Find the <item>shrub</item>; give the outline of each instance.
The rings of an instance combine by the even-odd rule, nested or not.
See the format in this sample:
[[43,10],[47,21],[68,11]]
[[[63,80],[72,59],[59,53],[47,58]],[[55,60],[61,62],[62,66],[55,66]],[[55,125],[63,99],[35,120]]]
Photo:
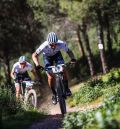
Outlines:
[[108,99],[106,99],[103,103],[102,107],[98,108],[98,109],[85,112],[80,112],[68,113],[65,117],[63,121],[64,127],[66,129],[119,129],[120,127],[120,106],[119,108],[120,102],[120,98],[117,97],[119,96],[115,96],[113,97],[112,97]]
[[[96,82],[91,81],[93,82],[89,82],[85,84],[84,83],[84,87],[83,85],[78,92],[74,93],[72,97],[70,98],[68,102],[69,102],[71,106],[75,106],[76,104],[83,103],[87,103],[92,101],[96,99],[102,95],[103,93],[101,89],[102,87],[101,88],[102,82],[101,81],[99,82],[98,80],[98,83]],[[95,86],[92,85],[95,84]]]
[[19,101],[16,101],[16,97],[15,96],[12,92],[11,89],[4,88],[0,88],[0,110],[1,110],[3,115],[5,115],[10,114],[8,115],[16,113],[17,111],[21,110],[21,105]]

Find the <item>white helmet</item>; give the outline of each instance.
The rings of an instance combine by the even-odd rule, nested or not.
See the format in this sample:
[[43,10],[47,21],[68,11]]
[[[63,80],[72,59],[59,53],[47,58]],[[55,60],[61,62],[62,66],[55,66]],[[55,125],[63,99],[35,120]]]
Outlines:
[[58,39],[57,35],[55,34],[57,33],[51,32],[50,32],[47,37],[47,40],[49,44],[56,43],[57,43]]
[[25,56],[21,56],[19,59],[19,63],[23,63],[26,62],[26,57]]

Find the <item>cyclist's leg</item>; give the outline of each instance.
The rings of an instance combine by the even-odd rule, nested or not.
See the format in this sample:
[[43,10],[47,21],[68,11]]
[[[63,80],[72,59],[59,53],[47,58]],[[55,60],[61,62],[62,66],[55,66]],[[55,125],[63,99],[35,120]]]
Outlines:
[[53,94],[52,98],[52,102],[54,105],[57,104],[57,98],[56,93],[57,95],[55,88],[54,83],[55,85],[54,79],[55,81],[54,76],[52,73],[47,73],[48,78],[48,82],[49,86],[50,87]]
[[[57,100],[55,86],[54,85],[55,83],[54,74],[46,72],[47,74],[48,80],[48,84],[51,89],[51,90],[53,94],[52,98],[52,102],[53,104],[57,104]],[[44,63],[46,68],[49,66],[53,65],[54,60],[54,56],[50,57],[43,55]]]
[[15,82],[16,95],[17,100],[20,96],[20,84]]
[[56,94],[56,92],[54,86],[54,82],[55,84],[54,79],[54,75],[52,73],[48,73],[47,71],[48,83],[48,84],[52,91],[55,96]]
[[[63,70],[64,74],[64,82],[63,82],[65,87],[66,93],[67,96],[71,96],[72,94],[69,88],[68,83],[68,79],[67,70],[65,69]],[[61,52],[59,52],[55,55],[54,59],[55,57],[55,63],[58,64],[64,64],[64,60],[62,56]]]
[[[51,90],[53,94],[53,98],[55,98],[55,104],[56,102],[56,93],[54,85],[55,81],[54,83],[55,78],[54,80],[54,75],[51,73],[46,72],[47,74],[48,80],[48,84],[51,89]],[[53,57],[49,57],[44,55],[43,54],[44,64],[46,68],[52,65],[53,65],[54,59]],[[53,103],[54,103],[54,102],[53,101]]]

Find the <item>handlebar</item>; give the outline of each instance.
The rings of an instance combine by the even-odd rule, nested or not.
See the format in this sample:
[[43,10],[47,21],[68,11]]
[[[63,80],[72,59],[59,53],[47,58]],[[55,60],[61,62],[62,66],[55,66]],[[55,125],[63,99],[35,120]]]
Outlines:
[[67,62],[69,63],[55,65],[54,66],[50,66],[46,68],[43,69],[46,71],[52,71],[52,72],[57,74],[58,73],[62,73],[63,72],[63,68],[68,66],[72,64],[73,63]]

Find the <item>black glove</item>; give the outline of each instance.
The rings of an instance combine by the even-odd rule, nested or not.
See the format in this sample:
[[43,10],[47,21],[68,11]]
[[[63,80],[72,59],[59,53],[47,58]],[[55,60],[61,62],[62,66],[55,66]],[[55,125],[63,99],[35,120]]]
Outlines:
[[76,59],[71,59],[71,63],[76,63]]
[[14,78],[14,82],[18,83],[18,78]]
[[39,65],[37,67],[36,65],[36,70],[42,70],[40,71],[44,70],[44,67],[43,67]]

